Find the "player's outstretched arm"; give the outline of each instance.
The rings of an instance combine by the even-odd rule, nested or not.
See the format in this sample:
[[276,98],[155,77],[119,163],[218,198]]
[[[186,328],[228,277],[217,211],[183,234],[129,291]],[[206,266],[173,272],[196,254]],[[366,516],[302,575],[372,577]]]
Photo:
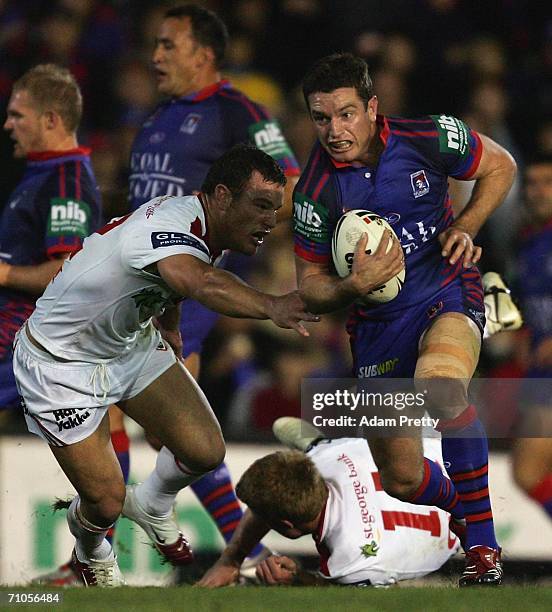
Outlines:
[[294,291],[281,296],[275,296],[261,292],[248,285],[229,272],[212,267],[194,256],[182,254],[168,257],[157,262],[157,269],[162,278],[175,292],[184,297],[189,297],[200,302],[212,310],[228,316],[258,319],[270,319],[279,327],[293,329],[303,336],[310,335],[300,321],[318,321],[319,317],[306,311],[305,305],[298,292]]
[[230,541],[218,560],[205,574],[196,586],[212,588],[230,585],[236,583],[239,577],[239,570],[245,558],[251,550],[268,532],[270,528],[265,522],[248,509],[240,521]]
[[491,139],[479,133],[483,146],[482,153],[478,168],[470,178],[477,180],[470,199],[453,224],[439,236],[442,247],[442,255],[449,258],[450,265],[454,265],[460,257],[464,257],[464,266],[469,267],[473,264],[477,263],[481,256],[481,248],[474,246],[473,240],[481,227],[496,208],[501,204],[511,188],[515,177],[517,166],[511,154]]
[[[331,273],[327,265],[308,262],[296,256],[296,266],[299,291],[308,308],[311,312],[320,313],[330,312],[347,306],[356,299],[384,283],[397,274],[404,268],[404,256],[400,243],[389,234],[387,240],[385,234],[373,254],[366,254],[367,235],[362,236],[356,246],[351,273],[346,277],[342,279]],[[391,248],[386,252],[391,240]]]

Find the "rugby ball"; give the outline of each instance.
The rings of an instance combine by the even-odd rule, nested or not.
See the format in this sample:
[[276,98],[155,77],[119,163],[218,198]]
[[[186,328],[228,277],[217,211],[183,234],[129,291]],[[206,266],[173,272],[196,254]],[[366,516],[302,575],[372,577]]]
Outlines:
[[[346,277],[351,271],[356,244],[364,232],[369,235],[365,253],[371,254],[376,250],[385,231],[389,229],[396,238],[395,232],[386,220],[374,212],[359,209],[347,211],[338,221],[332,239],[332,254],[334,265],[338,274],[342,278]],[[403,270],[382,285],[363,296],[361,301],[372,304],[386,303],[394,299],[400,291],[405,281],[405,268]],[[386,252],[391,249],[391,241]]]

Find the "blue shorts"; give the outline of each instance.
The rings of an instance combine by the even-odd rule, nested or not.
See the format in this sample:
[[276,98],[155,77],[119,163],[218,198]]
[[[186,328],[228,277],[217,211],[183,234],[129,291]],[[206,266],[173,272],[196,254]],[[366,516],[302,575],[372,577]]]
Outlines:
[[12,351],[10,350],[0,362],[0,410],[17,407],[19,404],[19,394],[16,385],[12,362]]
[[384,377],[389,378],[413,378],[419,354],[419,342],[424,332],[436,317],[448,312],[455,312],[464,314],[474,321],[482,334],[485,323],[485,312],[483,302],[468,301],[465,296],[461,282],[459,278],[435,294],[430,300],[413,305],[391,320],[381,320],[357,319],[349,324],[348,329],[350,334],[355,376],[362,378]]
[[183,357],[186,358],[192,353],[201,353],[203,343],[208,334],[219,318],[219,314],[210,310],[195,300],[188,299],[183,301],[181,308],[181,320],[180,327],[183,343]]

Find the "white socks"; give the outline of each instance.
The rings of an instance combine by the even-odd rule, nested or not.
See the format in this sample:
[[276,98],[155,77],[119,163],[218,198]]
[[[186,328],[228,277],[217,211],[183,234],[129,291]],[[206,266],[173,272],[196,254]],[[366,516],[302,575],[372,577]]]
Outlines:
[[193,472],[178,460],[166,447],[162,447],[158,454],[156,464],[154,469],[143,483],[139,484],[135,489],[136,498],[139,504],[146,513],[159,517],[168,516],[172,511],[178,492],[202,476],[204,474]]
[[78,559],[82,562],[85,563],[91,560],[111,560],[115,557],[111,545],[105,538],[108,528],[96,526],[86,519],[82,514],[80,510],[80,499],[77,495],[72,501],[67,512],[67,521],[71,532],[76,539],[75,548]]

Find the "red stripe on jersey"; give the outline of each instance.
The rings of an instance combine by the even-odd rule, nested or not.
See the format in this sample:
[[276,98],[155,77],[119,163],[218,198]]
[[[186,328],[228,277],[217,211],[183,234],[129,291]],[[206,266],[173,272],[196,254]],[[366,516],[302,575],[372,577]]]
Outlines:
[[466,180],[472,177],[478,168],[480,163],[481,158],[483,149],[482,141],[478,133],[474,131],[472,131],[476,144],[474,155],[474,158],[470,166],[466,172],[460,176],[455,178]]
[[198,102],[203,101],[216,93],[224,87],[229,85],[229,81],[224,79],[198,91],[194,97],[193,95],[192,102]]
[[295,245],[294,250],[295,254],[302,259],[306,260],[312,263],[328,264],[329,260],[329,255],[320,255],[312,252],[297,245]]
[[69,255],[74,254],[82,249],[82,244],[80,238],[74,237],[79,241],[72,246],[65,244],[58,244],[51,247],[47,249],[46,253],[49,258],[54,258],[57,256],[65,254]]
[[253,105],[251,101],[248,100],[245,96],[241,95],[232,95],[228,92],[224,91],[220,91],[221,96],[241,102],[248,110],[253,118],[256,122],[260,121],[263,117],[261,115]]
[[319,162],[321,155],[321,148],[318,148],[318,149],[312,162],[310,165],[310,169],[305,182],[304,187],[304,192],[307,193],[310,182],[315,168]]
[[95,232],[99,234],[103,235],[112,229],[120,225],[130,217],[132,213],[129,213],[121,217],[117,218],[105,225]]
[[425,137],[429,138],[432,137],[436,137],[438,134],[436,130],[433,130],[425,132],[417,131],[409,132],[398,130],[391,129],[392,134],[411,138],[418,137]]
[[417,119],[405,118],[391,117],[390,120],[394,123],[427,123],[434,124],[434,121],[431,119]]
[[220,528],[221,532],[225,534],[229,532],[233,532],[237,527],[240,521],[241,520],[236,520],[227,524]]
[[312,199],[316,201],[316,200],[320,194],[321,191],[327,182],[330,176],[328,171],[325,171],[321,178],[320,179],[312,195]]
[[66,196],[66,184],[65,171],[65,167],[62,163],[59,167],[59,193],[61,198],[65,198]]

